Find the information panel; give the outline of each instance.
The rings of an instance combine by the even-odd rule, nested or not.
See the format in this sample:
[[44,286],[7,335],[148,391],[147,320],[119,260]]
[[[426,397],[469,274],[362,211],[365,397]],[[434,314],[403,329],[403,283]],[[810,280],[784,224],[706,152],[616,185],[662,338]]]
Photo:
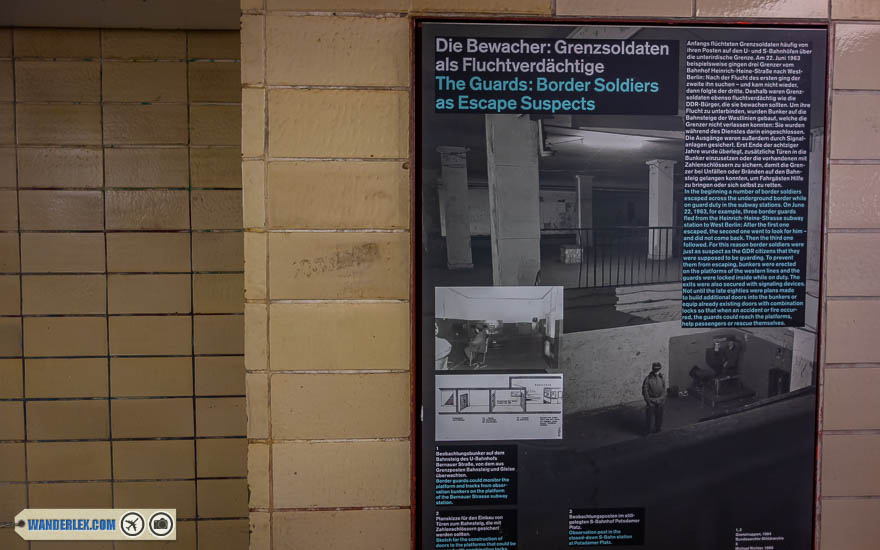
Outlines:
[[827,31],[823,28],[620,26],[423,22],[418,25],[418,181],[421,234],[419,255],[420,405],[419,540],[423,549],[558,549],[608,546],[660,550],[801,550],[812,546],[816,431],[817,339]]

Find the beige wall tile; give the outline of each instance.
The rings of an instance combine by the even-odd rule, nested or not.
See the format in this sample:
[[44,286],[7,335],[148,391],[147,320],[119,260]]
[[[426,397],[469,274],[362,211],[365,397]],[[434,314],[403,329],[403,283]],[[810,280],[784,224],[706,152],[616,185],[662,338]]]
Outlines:
[[229,517],[239,517],[246,516],[248,512],[247,479],[227,479],[225,480],[200,480],[197,487],[198,491],[198,507],[200,516],[216,518]]
[[875,276],[876,272],[880,269],[880,234],[850,233],[834,233],[828,235],[827,253],[827,294],[833,296],[873,296],[880,295],[880,283]]
[[29,443],[27,450],[28,473],[30,481],[92,480],[110,479],[110,442],[67,442]]
[[0,147],[0,187],[11,188],[15,188],[18,184],[16,173],[16,148],[10,146],[5,147]]
[[409,228],[410,173],[401,162],[313,162],[274,162],[269,164],[267,214],[269,227],[294,228]]
[[111,414],[113,421],[113,438],[193,437],[193,409],[192,398],[169,398],[167,399],[125,399],[111,400]]
[[245,395],[245,377],[244,360],[242,356],[233,356],[229,357],[195,357],[195,382],[197,395]]
[[[409,303],[376,303],[358,304],[310,303],[306,304],[271,304],[270,326],[271,368],[277,370],[392,369],[408,369],[410,362],[410,324]],[[345,334],[346,338],[339,338],[339,334]]]
[[247,88],[242,90],[242,100],[241,115],[242,121],[241,148],[243,157],[256,157],[263,156],[265,149],[265,91],[261,89]]
[[[268,444],[256,443],[247,445],[247,471],[249,494],[249,506],[252,508],[266,508],[270,507],[270,447]],[[24,477],[24,470],[22,467],[22,477]]]
[[167,62],[149,62],[105,62],[103,66],[102,85],[104,101],[121,102],[185,102],[187,98],[187,82],[186,65],[183,61]]
[[[271,388],[271,414],[274,439],[324,439],[406,437],[410,432],[410,393],[411,381],[408,373],[387,374],[273,374]],[[375,403],[383,403],[380,408]]]
[[239,145],[241,141],[242,109],[239,105],[194,105],[190,105],[190,142],[194,145]]
[[[27,486],[23,484],[0,484],[0,512],[6,517],[13,517],[23,509],[22,507],[27,507]],[[14,537],[19,538],[17,534]],[[12,529],[7,529],[13,532]]]
[[197,439],[196,444],[198,477],[234,477],[247,475],[247,459],[248,441],[243,438],[219,438],[217,439]]
[[241,271],[243,267],[243,234],[238,232],[198,232],[193,234],[192,256],[193,270],[198,271]]
[[242,229],[242,207],[241,192],[237,190],[193,190],[191,194],[192,208],[192,226],[193,230],[216,229],[229,229],[238,230]]
[[164,441],[113,441],[113,465],[114,479],[130,480],[137,479],[167,479],[190,478],[195,477],[194,456],[194,446],[192,441],[184,440],[168,440]]
[[[5,29],[0,29],[0,56],[5,57],[10,57],[12,54],[12,29],[8,28],[3,28]],[[261,2],[263,0],[256,0]]]
[[12,61],[6,60],[0,62],[0,101],[14,101],[14,90],[13,65]]
[[18,148],[18,180],[20,188],[61,187],[102,187],[103,183],[102,165],[102,150],[95,148]]
[[825,434],[823,438],[821,495],[826,496],[873,496],[880,495],[880,478],[876,474],[876,465],[880,459],[880,435],[838,434]]
[[382,550],[386,548],[407,548],[411,541],[411,511],[406,509],[385,510],[306,511],[276,512],[273,517],[273,524],[272,528],[274,540],[282,541],[294,548],[349,548],[356,547],[360,550]]
[[[13,104],[0,104],[0,144],[12,145],[16,142]],[[23,143],[19,137],[18,143]]]
[[26,359],[25,366],[26,392],[28,398],[49,398],[104,397],[108,396],[107,367],[107,358],[65,358],[63,359]]
[[193,390],[193,360],[189,357],[115,357],[110,359],[110,381],[111,395],[115,397],[181,396],[191,395]]
[[[409,19],[397,17],[383,18],[270,15],[267,20],[267,81],[273,84],[392,86],[405,86],[409,84],[410,48]],[[298,51],[298,56],[289,53]]]
[[197,274],[193,276],[193,302],[196,313],[244,313],[244,291],[243,274],[215,274]]
[[21,226],[22,230],[100,230],[104,228],[103,222],[104,214],[103,197],[101,191],[61,190],[20,190],[19,195]]
[[195,483],[191,481],[170,481],[152,482],[122,482],[114,483],[114,503],[116,507],[133,508],[176,508],[178,519],[194,518],[195,514]]
[[820,548],[830,550],[838,549],[857,550],[870,550],[874,548],[880,535],[880,522],[876,521],[880,514],[880,499],[824,499],[821,506]]
[[278,157],[317,157],[321,158],[350,157],[399,158],[408,156],[409,127],[409,101],[407,92],[374,90],[324,90],[279,89],[270,91],[268,102],[269,154]]
[[184,31],[140,30],[112,30],[108,29],[102,31],[103,53],[104,58],[145,58],[149,59],[166,58],[183,59],[186,55],[186,36]]
[[18,215],[17,194],[15,190],[0,190],[0,230],[9,231],[16,231],[18,228]]
[[270,550],[270,534],[271,530],[269,520],[270,514],[265,512],[251,512],[249,515],[249,527],[251,532],[249,550]]
[[264,54],[265,47],[264,32],[264,15],[242,15],[241,20],[241,45],[240,82],[244,84],[251,84],[262,85],[265,80],[264,71],[265,67]]
[[21,398],[23,395],[23,378],[22,359],[0,359],[0,399],[8,399]]
[[249,530],[248,520],[244,519],[229,519],[225,520],[202,520],[197,523],[199,545],[203,548],[220,548],[225,547],[245,550],[248,548]]
[[96,58],[101,55],[101,51],[98,30],[80,30],[29,28],[16,28],[13,33],[15,57],[81,58]]
[[374,2],[359,0],[266,0],[268,10],[292,10],[313,11],[328,10],[375,12],[406,12],[410,6],[410,0],[385,0]]
[[191,62],[189,66],[189,102],[241,102],[240,64],[232,62]]
[[191,309],[191,286],[190,275],[184,274],[150,274],[148,275],[110,275],[108,290],[109,312],[113,314],[126,313],[189,313]]
[[[197,526],[200,522],[194,521],[186,521],[177,523],[176,541],[167,541],[160,543],[164,550],[197,550],[196,534]],[[127,541],[126,550],[155,550],[156,541],[148,540],[134,540]],[[45,550],[52,550],[50,547]]]
[[246,436],[246,418],[245,414],[246,408],[245,397],[224,397],[222,398],[196,398],[196,435],[200,437],[213,436]]
[[97,145],[101,144],[101,111],[99,105],[85,104],[17,104],[16,109],[16,121],[18,144],[54,144]]
[[245,298],[252,300],[258,300],[265,299],[267,295],[266,263],[267,263],[267,233],[246,232],[244,235],[245,257]]
[[547,0],[518,0],[512,1],[492,0],[476,3],[465,0],[412,0],[412,11],[452,12],[472,12],[495,13],[532,13],[549,15],[551,11],[551,3]]
[[248,371],[264,370],[268,369],[268,306],[264,304],[245,304],[245,366]]
[[26,233],[21,235],[21,248],[22,270],[26,272],[53,272],[57,273],[72,272],[103,272],[105,268],[104,235],[97,233],[58,233],[52,234]]
[[109,407],[106,400],[87,400],[69,401],[30,401],[27,405],[27,422],[28,438],[36,440],[81,439],[99,439],[108,438],[110,433]]
[[827,312],[825,337],[826,341],[826,363],[880,362],[880,353],[873,344],[873,336],[880,328],[880,301],[874,300],[836,300],[827,302]]
[[106,313],[106,281],[104,275],[36,275],[32,276],[24,275],[22,279],[22,297],[24,314],[99,314]]
[[104,142],[108,144],[138,145],[153,144],[187,144],[187,105],[169,104],[110,104],[103,107]]
[[246,374],[247,394],[247,419],[248,423],[247,434],[248,438],[253,439],[265,439],[269,437],[269,406],[268,375],[264,374]]
[[268,236],[270,298],[407,298],[409,294],[409,235],[404,233],[273,233]]
[[0,440],[23,440],[25,435],[24,408],[23,402],[19,401],[10,401],[6,402],[0,402]]
[[106,324],[106,318],[88,317],[40,317],[40,318],[24,318],[24,347],[25,355],[41,357],[54,356],[85,356],[106,355],[107,351]]
[[101,98],[101,65],[99,61],[68,62],[46,61],[28,61],[18,60],[15,64],[15,80],[16,100],[20,102],[25,101],[41,102],[45,101],[98,102]]
[[837,24],[835,30],[833,87],[839,89],[880,89],[880,72],[865,69],[874,65],[876,53],[880,47],[880,27],[875,25],[859,24]]
[[111,484],[104,482],[93,482],[91,483],[52,483],[30,484],[28,488],[30,501],[30,505],[35,508],[113,508],[112,501]]
[[258,160],[256,161],[243,161],[241,165],[243,188],[243,224],[245,228],[265,228],[266,214],[266,207],[265,168],[264,161]]
[[108,148],[105,153],[105,168],[106,186],[111,187],[179,187],[184,188],[188,186],[188,152],[186,148]]
[[238,147],[209,147],[207,148],[191,148],[190,155],[191,183],[193,187],[222,188],[241,188],[241,153]]
[[831,142],[831,158],[838,159],[880,159],[880,95],[866,94],[834,94],[833,99]]
[[273,460],[274,506],[279,507],[348,507],[371,506],[408,506],[410,502],[410,444],[406,441],[365,441],[359,442],[320,443],[316,442],[278,443],[273,445]]
[[173,271],[177,272],[190,270],[190,234],[178,233],[108,233],[107,240],[108,269],[112,272],[158,272]]
[[188,47],[189,45],[188,57],[193,58],[224,59],[238,59],[240,54],[239,31],[188,31]]
[[821,18],[829,16],[828,2],[824,0],[776,0],[769,2],[762,0],[696,0],[696,16],[701,17],[759,17],[782,18]]
[[112,355],[184,355],[192,353],[191,338],[191,318],[187,316],[135,316],[133,317],[113,317],[109,318],[110,349]]
[[18,315],[21,313],[20,290],[20,282],[18,276],[14,275],[0,275],[0,315]]
[[880,390],[880,368],[834,368],[825,370],[824,386],[823,429],[828,430],[863,429],[875,429],[880,427],[880,413],[874,405],[874,398]]
[[22,327],[20,318],[0,318],[0,356],[4,357],[17,356],[21,356],[22,350],[22,342],[21,335]]
[[0,443],[0,464],[4,464],[4,471],[1,478],[3,481],[20,482],[26,481],[25,448],[24,443]]
[[243,354],[243,315],[195,315],[194,322],[195,354]]
[[107,228],[114,230],[162,230],[189,229],[189,217],[188,192],[181,190],[108,190],[106,194],[107,207],[106,220]]
[[873,0],[832,0],[832,17],[836,19],[872,19],[876,20],[880,19],[880,6]]
[[692,0],[664,0],[659,2],[655,0],[622,0],[614,2],[607,2],[603,0],[556,0],[556,14],[561,16],[584,15],[629,16],[668,17],[688,17],[692,15]]

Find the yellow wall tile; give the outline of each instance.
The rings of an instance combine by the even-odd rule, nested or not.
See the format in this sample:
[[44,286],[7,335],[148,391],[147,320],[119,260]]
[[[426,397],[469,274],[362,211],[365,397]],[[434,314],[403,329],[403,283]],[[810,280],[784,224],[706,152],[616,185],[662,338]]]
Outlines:
[[834,368],[825,370],[824,387],[824,403],[823,430],[867,429],[876,429],[880,424],[880,412],[872,403],[880,387],[880,368],[869,367],[865,368]]
[[194,518],[195,514],[195,483],[191,481],[163,481],[161,482],[119,482],[113,484],[114,492],[114,505],[118,507],[131,508],[176,508],[178,519]]
[[246,88],[242,90],[241,125],[241,148],[243,157],[258,157],[264,155],[265,147],[265,93],[263,89]]
[[104,141],[108,144],[127,144],[131,145],[154,144],[187,144],[187,107],[181,104],[110,104],[104,106],[103,120],[104,124]]
[[873,344],[873,336],[880,327],[880,300],[835,300],[827,302],[827,311],[825,335],[826,347],[826,363],[837,363],[880,362],[880,352]]
[[241,141],[242,109],[239,105],[191,105],[190,110],[190,142],[195,145],[239,145]]
[[823,499],[821,506],[821,516],[820,541],[819,548],[830,550],[845,548],[849,550],[873,550],[880,535],[880,522],[876,521],[880,514],[880,499]]
[[183,61],[176,62],[105,62],[103,66],[102,88],[104,101],[123,102],[185,102],[187,97],[186,82],[187,82],[186,65]]
[[880,5],[874,0],[832,0],[832,17],[836,19],[863,19],[880,20]]
[[241,47],[240,82],[244,84],[251,84],[262,85],[265,80],[264,71],[265,67],[264,54],[265,49],[264,32],[264,23],[265,17],[261,15],[243,15],[241,19]]
[[21,312],[20,283],[18,275],[0,275],[0,315],[19,315]]
[[164,148],[108,148],[105,152],[105,168],[106,186],[111,187],[188,187],[188,152],[186,148]]
[[22,270],[26,272],[53,272],[57,273],[74,272],[103,272],[105,268],[104,235],[97,233],[23,233],[21,237],[21,248]]
[[244,236],[245,258],[245,295],[247,299],[254,300],[261,300],[267,298],[267,282],[266,275],[267,253],[267,233],[262,233],[246,232]]
[[775,0],[771,2],[764,0],[696,0],[696,16],[701,17],[758,17],[781,18],[821,18],[829,16],[829,8],[827,0]]
[[834,58],[833,87],[839,89],[880,89],[880,72],[865,69],[874,65],[876,53],[880,48],[880,29],[877,25],[861,24],[836,24],[835,29]]
[[245,366],[248,371],[266,370],[268,366],[268,306],[264,304],[245,304]]
[[245,395],[245,377],[244,358],[240,356],[224,356],[220,357],[195,357],[195,391],[197,395],[207,396],[214,395]]
[[21,226],[22,230],[100,230],[104,229],[103,197],[101,191],[66,190],[62,191],[50,190],[20,190],[19,195]]
[[410,502],[410,445],[408,441],[364,441],[360,442],[301,442],[277,443],[273,445],[274,497],[274,507],[348,507],[371,506],[408,506]]
[[249,530],[248,520],[244,519],[226,519],[222,520],[201,520],[197,522],[198,538],[200,547],[215,548],[223,547],[247,549],[250,535]]
[[189,357],[115,357],[110,359],[110,380],[111,396],[118,397],[186,396],[192,394],[193,360]]
[[22,279],[22,301],[25,314],[101,314],[106,313],[106,280],[104,275],[24,275]]
[[101,117],[100,106],[87,104],[19,104],[16,108],[16,117],[17,139],[20,144],[54,144],[97,145],[101,144]]
[[241,102],[241,72],[239,63],[229,62],[191,62],[189,66],[189,102]]
[[826,293],[831,296],[875,296],[880,295],[880,282],[874,274],[880,269],[880,235],[874,234],[846,233],[834,233],[828,235],[828,242],[826,251],[827,281]]
[[0,440],[12,441],[13,440],[23,440],[25,436],[24,407],[24,403],[20,401],[9,401],[5,402],[0,402]]
[[14,97],[14,93],[13,64],[11,61],[5,60],[0,62],[0,101],[13,101]]
[[155,274],[127,275],[110,275],[108,282],[108,296],[109,310],[110,314],[159,313],[189,313],[191,309],[191,285],[190,274]]
[[108,270],[112,272],[171,272],[190,271],[190,235],[183,233],[108,233],[107,241]]
[[212,274],[197,274],[193,276],[193,294],[194,312],[199,313],[243,313],[244,299],[244,291],[243,274]]
[[236,147],[219,147],[214,146],[205,148],[191,148],[190,155],[191,187],[222,188],[241,188],[241,150]]
[[18,200],[16,190],[0,190],[0,230],[7,231],[16,231],[18,228]]
[[[270,446],[267,444],[257,443],[247,445],[247,470],[249,494],[249,506],[252,508],[268,508],[270,504],[269,493],[270,495],[270,478],[269,474],[270,468]],[[24,472],[22,467],[22,478]]]
[[876,465],[880,459],[880,436],[872,434],[825,434],[823,438],[821,495],[826,496],[880,496],[880,477],[875,475]]
[[197,487],[198,491],[198,506],[200,516],[216,518],[229,517],[241,517],[247,515],[248,511],[247,479],[224,479],[222,480],[200,480]]
[[238,31],[188,31],[189,57],[194,58],[223,59],[238,59],[240,50],[239,34]]
[[29,61],[17,60],[15,66],[16,101],[39,101],[96,102],[100,100],[101,65],[99,61],[78,62]]
[[249,528],[251,532],[249,550],[269,550],[270,546],[271,536],[270,535],[271,531],[269,518],[271,514],[264,512],[251,512],[249,515]]
[[188,192],[181,190],[111,190],[106,193],[106,223],[108,229],[117,230],[166,230],[189,229],[189,219]]
[[0,398],[5,399],[10,399],[21,398],[23,395],[23,386],[22,359],[0,359]]
[[266,210],[265,175],[265,166],[262,160],[256,161],[242,161],[241,166],[243,189],[243,223],[245,228],[261,228],[265,226]]
[[267,81],[272,84],[391,86],[405,86],[409,84],[410,48],[409,19],[397,17],[384,18],[358,17],[269,15],[267,22]]
[[337,549],[356,547],[360,550],[381,550],[387,548],[408,548],[411,542],[411,511],[406,509],[384,510],[294,511],[276,512],[273,516],[273,536],[275,540],[284,541],[293,547],[312,548],[318,547]]
[[193,404],[191,398],[168,398],[166,399],[123,399],[111,400],[111,413],[113,420],[113,434],[115,438],[193,437]]
[[98,30],[82,30],[27,28],[15,28],[14,33],[14,51],[16,57],[82,58],[95,58],[100,56],[101,50]]
[[29,443],[27,451],[28,473],[30,481],[92,480],[110,478],[110,442],[63,442]]
[[241,192],[236,190],[193,190],[191,194],[191,205],[192,229],[196,230],[219,229],[240,230],[242,226],[242,209]]
[[[14,109],[12,104],[0,104],[0,144],[11,145],[16,142],[16,132],[14,120]],[[24,143],[21,138],[18,139],[19,143]]]
[[108,29],[102,31],[103,57],[108,58],[145,58],[149,59],[166,58],[183,59],[186,55],[186,36],[184,31],[138,30],[112,30]]
[[191,332],[191,318],[187,316],[134,316],[130,317],[123,316],[109,318],[110,352],[114,355],[184,355],[192,353]]
[[193,271],[241,271],[243,267],[243,235],[239,232],[198,232],[193,234],[192,255]]
[[18,180],[20,188],[61,187],[102,187],[103,183],[102,164],[102,150],[95,148],[18,148]]
[[87,399],[71,401],[54,400],[50,401],[31,401],[27,403],[27,420],[28,438],[36,440],[82,439],[97,439],[108,438],[110,433],[109,418],[109,407],[106,400],[92,400]]
[[112,508],[112,501],[111,484],[106,482],[99,482],[95,483],[52,483],[30,484],[28,488],[29,490],[30,505],[35,508],[74,508],[78,507],[93,508]]
[[269,91],[268,121],[269,135],[269,154],[276,157],[317,157],[324,158],[347,157],[399,158],[408,156],[409,101],[407,92],[374,90],[324,90],[278,89]]
[[21,320],[18,318],[0,318],[0,357],[20,356],[22,352],[21,332],[22,330]]
[[194,320],[194,345],[196,354],[242,354],[244,336],[243,315],[195,315]]
[[198,477],[234,477],[247,475],[247,456],[248,444],[245,438],[219,438],[217,439],[200,439],[196,441]]
[[268,247],[269,255],[269,296],[274,299],[359,298],[409,298],[409,235],[405,233],[333,233],[274,233],[269,235]]
[[410,204],[410,171],[400,162],[312,162],[274,162],[269,164],[267,214],[269,227],[286,228],[408,228]]
[[107,358],[90,358],[27,359],[25,365],[26,392],[28,398],[53,398],[108,397],[107,364]]
[[[328,439],[406,437],[410,431],[410,377],[408,373],[382,374],[273,374],[271,388],[271,412],[274,439]],[[383,403],[379,408],[377,402]]]
[[248,373],[246,377],[247,394],[246,399],[248,428],[247,429],[247,437],[253,439],[265,439],[269,437],[269,408],[268,375],[264,374],[254,374]]
[[164,479],[191,478],[195,475],[193,442],[185,440],[168,440],[164,441],[113,441],[113,465],[114,479],[126,480],[139,479]]
[[202,397],[196,399],[196,435],[200,437],[221,436],[246,436],[246,403],[244,397],[222,397],[214,398]]
[[106,318],[96,317],[37,317],[24,319],[24,347],[25,355],[38,357],[57,356],[87,356],[106,355],[107,351],[106,325]]
[[[17,186],[16,167],[16,149],[10,145],[6,147],[0,147],[0,187],[9,188],[14,188]],[[25,149],[18,149],[22,151]]]
[[26,481],[25,448],[25,443],[0,443],[0,464],[4,464],[4,471],[2,475],[2,481],[22,482]]
[[[341,304],[329,303],[271,304],[270,328],[271,368],[275,370],[304,370],[407,369],[410,363],[410,322],[409,303],[345,303]],[[339,338],[339,334],[345,334],[346,338]]]
[[693,0],[621,0],[613,2],[607,2],[603,0],[556,0],[556,14],[562,16],[588,15],[623,16],[674,17],[688,17],[692,15]]
[[834,94],[833,99],[831,142],[831,159],[880,159],[880,95],[868,94]]

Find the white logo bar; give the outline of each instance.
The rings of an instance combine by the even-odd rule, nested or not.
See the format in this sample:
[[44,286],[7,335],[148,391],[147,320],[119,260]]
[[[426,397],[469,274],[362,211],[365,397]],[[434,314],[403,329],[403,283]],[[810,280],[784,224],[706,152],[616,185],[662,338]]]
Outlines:
[[25,540],[176,540],[176,509],[25,509],[15,516],[15,531]]

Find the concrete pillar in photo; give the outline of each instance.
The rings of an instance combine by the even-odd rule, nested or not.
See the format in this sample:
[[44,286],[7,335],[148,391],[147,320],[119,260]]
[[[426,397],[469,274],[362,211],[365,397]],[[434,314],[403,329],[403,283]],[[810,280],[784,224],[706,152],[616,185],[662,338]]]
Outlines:
[[[576,175],[577,187],[578,223],[578,228],[593,228],[593,182],[594,176],[590,176],[578,174]],[[578,232],[578,246],[593,246],[594,240],[594,233],[592,230],[585,232]]]
[[808,195],[807,212],[807,254],[806,277],[808,281],[818,281],[820,276],[821,228],[822,202],[823,160],[824,146],[824,128],[813,128],[810,135]]
[[441,173],[440,180],[444,190],[443,211],[446,238],[447,260],[448,269],[469,269],[473,267],[471,243],[469,208],[469,197],[467,173],[467,149],[463,147],[441,146],[436,149],[440,153],[441,167]]
[[537,283],[540,267],[540,226],[538,143],[538,131],[537,122],[524,115],[492,114],[486,116],[487,159],[493,277],[493,285],[533,285]]
[[[658,159],[645,162],[649,167],[649,226],[653,228],[668,228],[674,225],[674,205],[673,201],[674,185],[674,166],[677,161]],[[672,256],[673,243],[675,234],[673,229],[650,229],[648,237],[648,258],[652,260],[666,260]]]

